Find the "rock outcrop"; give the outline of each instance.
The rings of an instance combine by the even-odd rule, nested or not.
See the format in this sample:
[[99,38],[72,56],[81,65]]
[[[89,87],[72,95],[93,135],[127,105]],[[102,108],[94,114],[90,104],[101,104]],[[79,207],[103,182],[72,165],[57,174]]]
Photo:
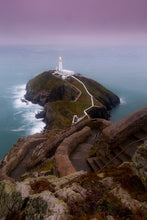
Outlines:
[[[54,70],[50,70],[43,73],[30,80],[27,84],[26,89],[26,93],[25,98],[33,103],[37,103],[44,106],[44,110],[43,114],[37,115],[37,117],[41,115],[46,123],[46,128],[50,129],[59,128],[63,129],[64,128],[70,127],[72,121],[73,115],[77,115],[80,117],[84,115],[83,111],[91,106],[91,100],[84,87],[75,78],[69,77],[65,80],[57,76],[53,75]],[[95,107],[88,111],[89,116],[93,118],[103,118],[108,119],[110,115],[109,115],[108,111],[120,103],[119,98],[114,94],[95,81],[78,75],[74,75],[83,82],[87,87],[89,92],[93,95],[94,99],[94,105]]]
[[[147,149],[147,141],[137,148],[131,162],[125,162],[120,165],[107,167],[99,172],[91,173],[87,173],[83,171],[77,172],[70,160],[69,156],[73,150],[75,150],[78,145],[86,140],[91,140],[91,132],[99,131],[98,136],[101,132],[101,141],[98,145],[103,143],[113,149],[117,150],[115,143],[122,143],[123,135],[130,139],[130,134],[139,136],[142,134],[135,132],[144,128],[146,131],[146,107],[123,120],[122,123],[115,124],[104,119],[88,119],[72,127],[68,131],[58,130],[51,130],[25,138],[21,138],[8,153],[2,161],[0,165],[0,219],[5,220],[28,220],[32,219],[45,220],[82,219],[83,215],[87,219],[116,219],[121,220],[130,218],[135,219],[144,219],[147,214],[146,192],[147,182]],[[113,139],[106,138],[105,131],[111,131],[114,127],[118,129],[117,131],[113,130],[114,135]],[[100,145],[106,153],[105,145]],[[133,119],[129,124],[129,118]],[[61,177],[55,176],[55,174]]]
[[[79,172],[65,178],[58,178],[54,176],[50,176],[34,178],[28,178],[23,181],[13,183],[5,180],[0,182],[0,219],[10,219],[12,220],[21,219],[32,220],[30,219],[47,220],[53,220],[57,219],[62,220],[68,220],[70,217],[69,208],[67,203],[74,202],[79,201],[77,200],[83,201],[86,195],[86,190],[81,187],[77,185],[72,184],[69,188],[68,182],[72,181],[79,176],[83,175],[85,173]],[[62,189],[60,188],[62,185],[66,185]]]
[[138,175],[145,187],[147,190],[147,141],[145,141],[144,144],[140,145],[134,155],[132,159],[133,163],[133,167],[136,174],[137,175]]
[[[42,220],[57,220],[84,219],[104,219],[144,219],[147,214],[146,192],[147,186],[147,141],[144,142],[147,130],[147,108],[144,108],[115,123],[105,120],[109,118],[109,110],[119,103],[119,98],[115,95],[93,80],[85,78],[80,75],[63,80],[59,77],[55,77],[52,73],[55,71],[47,71],[29,81],[25,98],[30,101],[44,106],[44,110],[35,117],[43,117],[49,129],[54,128],[25,138],[20,138],[17,142],[0,163],[0,220],[29,220],[33,219]],[[82,171],[77,172],[74,164],[70,156],[72,153],[81,144],[81,149],[85,150],[86,157],[83,157],[86,162],[87,153],[91,148],[94,152],[94,160],[90,157],[90,161],[94,161],[94,173]],[[82,87],[82,83],[78,84],[78,78],[86,85],[88,90],[94,97],[94,106],[87,111],[90,118],[75,125],[71,126],[71,119],[74,114],[82,115],[84,110],[91,106],[91,96],[87,95],[86,90]],[[132,137],[140,143],[145,142],[141,145],[128,145],[128,140],[132,142]],[[115,158],[115,162],[112,167],[107,165]],[[75,161],[77,165],[79,162],[79,153]],[[95,166],[99,166],[99,170],[95,170]],[[113,158],[109,157],[112,153]],[[118,155],[123,157],[118,158]],[[86,143],[88,147],[87,152]]]
[[129,218],[136,219],[138,217],[142,219],[146,216],[146,202],[144,202],[139,198],[135,198],[113,177],[107,177],[105,173],[101,173],[101,176],[96,174],[93,175],[84,173],[82,171],[60,178],[50,175],[39,177],[29,177],[23,180],[17,181],[14,183],[4,180],[0,182],[0,219],[7,220],[7,219],[16,220],[16,219],[23,220],[29,220],[33,219],[44,220],[63,220],[82,219],[83,215],[87,219],[116,219],[121,220]]
[[139,110],[133,113],[116,123],[114,123],[110,126],[104,129],[103,129],[101,137],[101,142],[104,142],[114,147],[121,143],[125,139],[133,133],[147,125],[147,107],[144,108]]
[[[30,153],[30,157],[31,157],[33,150],[39,145],[47,140],[42,134],[37,134],[24,138],[20,138],[17,143],[13,145],[13,146],[9,151],[1,162],[0,165],[0,180],[7,179],[12,181],[13,182],[14,180],[11,176],[14,170],[20,166],[20,169],[18,169],[17,174],[18,176],[22,175],[25,171],[25,168],[28,161],[26,160],[28,159]],[[21,163],[21,167],[20,165]]]
[[27,92],[26,93],[25,98],[33,103],[37,103],[43,106],[47,103],[49,102],[53,102],[59,100],[65,100],[67,101],[74,100],[78,93],[75,89],[74,87],[70,86],[64,81],[60,78],[58,78],[52,75],[52,74],[54,71],[55,70],[51,70],[43,73],[30,80],[27,84],[26,89]]

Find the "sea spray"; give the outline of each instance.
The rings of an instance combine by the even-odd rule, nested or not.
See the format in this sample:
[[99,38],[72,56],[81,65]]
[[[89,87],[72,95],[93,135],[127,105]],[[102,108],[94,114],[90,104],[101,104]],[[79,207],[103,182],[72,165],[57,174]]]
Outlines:
[[127,103],[124,97],[120,97],[120,105],[123,105],[127,104]]
[[30,135],[36,133],[41,132],[45,126],[45,123],[40,119],[36,119],[35,114],[44,109],[43,108],[37,104],[33,104],[30,102],[25,100],[24,97],[26,90],[25,91],[26,85],[24,84],[22,85],[18,85],[12,88],[13,100],[13,105],[16,110],[14,117],[19,120],[20,116],[22,120],[22,125],[13,129],[11,131],[17,132],[20,131],[26,131],[26,135]]

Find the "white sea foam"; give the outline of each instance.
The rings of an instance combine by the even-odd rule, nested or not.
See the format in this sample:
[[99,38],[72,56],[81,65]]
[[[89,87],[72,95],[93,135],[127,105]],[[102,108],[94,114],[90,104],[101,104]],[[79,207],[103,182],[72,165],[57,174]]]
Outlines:
[[121,97],[120,100],[120,105],[125,105],[127,103],[124,97]]
[[22,126],[22,127],[15,129],[10,130],[16,132],[22,131],[25,131],[25,126]]
[[17,116],[20,121],[20,115],[21,117],[21,122],[19,121],[19,122],[20,126],[21,127],[12,129],[12,131],[16,132],[21,131],[25,131],[27,135],[36,133],[42,131],[45,125],[45,123],[40,119],[36,119],[35,114],[44,109],[43,108],[37,104],[32,104],[32,103],[25,100],[24,96],[26,92],[25,88],[26,86],[24,83],[23,85],[19,85],[12,88],[13,100],[13,105],[16,111],[14,114],[14,115],[17,121]]

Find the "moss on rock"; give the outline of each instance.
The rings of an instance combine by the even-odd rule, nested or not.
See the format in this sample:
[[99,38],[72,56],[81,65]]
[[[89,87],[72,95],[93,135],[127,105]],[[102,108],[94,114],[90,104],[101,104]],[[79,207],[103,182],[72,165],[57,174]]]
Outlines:
[[147,190],[147,141],[145,141],[144,144],[140,145],[134,155],[132,159],[133,163],[133,167],[136,174],[138,175],[145,187]]
[[26,208],[24,212],[25,219],[28,220],[33,220],[31,219],[40,220],[44,220],[44,215],[46,214],[47,210],[47,202],[40,197],[36,197],[38,198],[33,198],[28,201]]
[[14,186],[15,185],[8,181],[1,181],[0,184],[0,217],[5,217],[10,214],[16,212],[21,209],[23,202],[21,195],[21,193],[16,191]]

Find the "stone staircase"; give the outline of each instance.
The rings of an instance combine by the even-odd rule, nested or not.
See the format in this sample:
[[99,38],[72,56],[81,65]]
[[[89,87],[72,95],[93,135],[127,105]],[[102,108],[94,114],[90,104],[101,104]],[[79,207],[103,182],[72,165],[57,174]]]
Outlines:
[[91,148],[99,138],[100,131],[97,129],[92,129],[92,135],[87,138],[84,143],[79,144],[72,153],[71,152],[70,159],[72,164],[76,170],[77,171],[83,170],[86,171],[91,172],[91,168],[89,167],[87,163],[87,159],[89,155],[89,152]]
[[131,161],[131,159],[135,152],[138,146],[144,142],[146,139],[147,141],[147,126],[145,126],[133,134],[126,138],[126,140],[118,146],[112,149],[110,149],[109,153],[105,156],[101,154],[101,151],[98,152],[96,157],[88,158],[87,161],[90,167],[93,172],[99,172],[103,170],[106,167],[113,164],[113,165],[118,166],[122,163],[126,161]]

